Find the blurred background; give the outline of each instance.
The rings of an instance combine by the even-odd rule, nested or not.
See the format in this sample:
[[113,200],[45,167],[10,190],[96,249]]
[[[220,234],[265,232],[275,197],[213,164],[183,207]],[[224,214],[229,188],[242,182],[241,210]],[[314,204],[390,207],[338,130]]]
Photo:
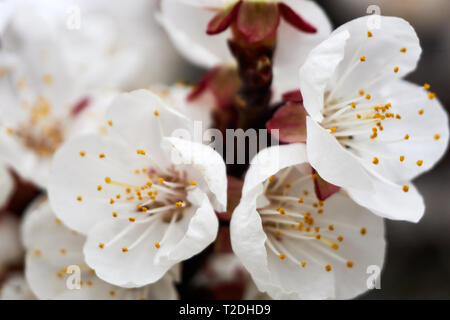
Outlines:
[[[450,299],[450,157],[448,151],[439,164],[430,172],[418,178],[415,182],[426,202],[426,214],[418,224],[404,222],[386,221],[388,246],[386,260],[381,279],[381,290],[371,290],[360,298],[365,299]],[[423,50],[422,57],[416,71],[407,78],[417,84],[430,83],[443,105],[450,111],[450,91],[448,87],[450,83],[450,22],[449,18],[450,0],[338,0],[318,0],[317,2],[323,7],[336,27],[352,19],[374,12],[371,6],[375,5],[379,7],[381,15],[402,17],[411,23],[418,34]]]

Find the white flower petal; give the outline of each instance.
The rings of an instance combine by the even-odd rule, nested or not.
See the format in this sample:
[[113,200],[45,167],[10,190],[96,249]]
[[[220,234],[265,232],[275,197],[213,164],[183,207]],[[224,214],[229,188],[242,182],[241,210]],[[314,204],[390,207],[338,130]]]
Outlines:
[[306,148],[304,144],[296,143],[298,144],[291,144],[271,147],[261,150],[251,161],[251,165],[246,174],[243,190],[243,194],[247,193],[257,186],[282,169],[288,167],[303,163],[307,161],[305,153]]
[[164,261],[168,261],[172,263],[189,259],[194,255],[201,252],[203,250],[216,239],[218,228],[218,220],[215,212],[205,194],[198,189],[193,189],[188,195],[188,199],[190,203],[194,204],[197,208],[188,225],[186,230],[183,230],[184,234],[181,239],[176,239],[175,237],[167,238],[167,246],[174,245],[170,249],[164,250],[157,254],[156,262],[164,263]]
[[203,3],[197,4],[188,3],[178,0],[161,1],[161,12],[158,17],[159,20],[168,33],[175,46],[184,57],[195,64],[205,68],[210,68],[217,65],[232,62],[233,59],[227,46],[227,39],[231,33],[228,31],[218,35],[211,36],[206,34],[206,30],[209,22],[217,12],[203,7]]
[[227,199],[227,180],[225,163],[219,153],[210,147],[205,145],[187,140],[171,137],[173,138],[166,138],[166,147],[169,153],[169,157],[172,159],[172,163],[185,166],[187,169],[190,179],[194,180],[203,191],[207,193],[212,193],[212,201],[216,210],[220,212],[226,211]]
[[191,121],[183,115],[172,108],[167,107],[163,101],[155,94],[147,90],[137,90],[132,92],[119,95],[113,102],[107,113],[106,117],[108,121],[112,121],[111,133],[126,140],[131,147],[138,149],[142,149],[149,153],[159,161],[163,162],[168,159],[160,158],[160,147],[163,137],[172,135],[178,130],[184,130],[189,134],[192,127]]
[[[383,86],[375,98],[379,97],[384,101],[388,101],[393,105],[389,112],[400,115],[402,119],[396,119],[382,122],[383,130],[378,132],[378,138],[368,141],[367,134],[353,137],[356,148],[361,147],[356,152],[364,159],[366,167],[370,170],[374,170],[383,176],[398,182],[411,180],[420,174],[431,169],[443,155],[447,149],[449,137],[448,116],[442,105],[437,98],[430,99],[425,89],[409,82],[401,80],[390,82]],[[372,161],[375,156],[379,158],[379,164],[374,166]],[[410,138],[405,140],[406,133]],[[401,162],[400,156],[405,157]]]
[[[240,203],[233,214],[231,224],[231,237],[233,249],[252,276],[259,290],[266,291],[273,299],[346,299],[355,297],[367,290],[367,267],[374,265],[381,269],[383,265],[385,245],[383,220],[356,204],[342,191],[333,195],[321,204],[314,195],[312,177],[310,173],[302,173],[305,169],[296,170],[292,167],[277,174],[272,182],[274,189],[281,182],[280,191],[272,190],[270,185],[261,183],[249,192],[244,193]],[[286,213],[268,217],[266,210],[283,205]],[[256,204],[263,194],[270,202],[261,207]],[[288,222],[285,229],[281,224],[270,226],[271,219]],[[306,210],[314,220],[310,223],[302,218]],[[292,197],[272,203],[276,197],[284,196]],[[297,203],[298,195],[302,195],[302,203]],[[284,183],[293,187],[284,190]],[[270,246],[274,246],[279,252],[274,251]],[[288,228],[290,222],[294,228]],[[299,221],[303,223],[300,229]],[[311,201],[315,201],[315,208]]]
[[344,30],[340,32],[335,32],[326,40],[311,50],[305,62],[300,69],[300,88],[303,98],[303,103],[305,108],[311,117],[316,121],[323,121],[322,111],[324,106],[324,99],[328,83],[336,71],[339,64],[344,58],[345,54],[345,45],[350,36],[348,31]]
[[319,174],[323,179],[335,185],[347,188],[356,188],[368,191],[372,191],[372,180],[362,164],[357,160],[353,154],[343,148],[331,133],[328,132],[317,124],[311,117],[307,117],[307,151],[308,159],[312,166]]
[[[147,169],[152,163],[147,158],[137,154],[135,149],[131,149],[123,140],[106,136],[94,135],[84,135],[73,139],[61,147],[55,155],[53,160],[51,180],[49,186],[49,199],[55,214],[71,228],[86,235],[96,222],[110,217],[113,211],[136,209],[133,204],[123,203],[114,206],[110,203],[110,199],[123,192],[123,188],[117,187],[106,188],[105,178],[109,177],[115,180],[139,186],[146,183],[146,179],[141,175],[135,174],[135,170]],[[100,184],[101,190],[97,189]],[[104,158],[99,157],[104,154]],[[85,155],[81,156],[80,152]]]
[[[395,220],[404,220],[414,222],[419,222],[425,211],[425,206],[423,198],[413,184],[407,183],[404,185],[395,184],[391,182],[377,178],[374,178],[372,182],[373,187],[373,191],[369,192],[359,189],[347,188],[346,190],[352,199],[362,206],[367,208],[379,216]],[[408,187],[407,193],[403,190],[404,186]]]
[[[154,285],[137,289],[126,289],[114,286],[99,279],[93,270],[84,263],[82,248],[85,241],[85,237],[67,229],[53,214],[47,202],[41,202],[28,213],[23,228],[24,235],[27,240],[26,276],[31,288],[38,298],[43,299],[138,299],[175,299],[177,296],[171,276]],[[74,273],[70,272],[71,265],[74,269],[79,268],[80,278],[76,279]],[[67,284],[76,284],[76,280],[80,280],[80,289],[70,288]]]
[[[340,98],[351,98],[358,95],[358,90],[362,89],[370,93],[374,85],[393,79],[400,79],[415,70],[421,54],[421,49],[418,37],[412,26],[402,18],[381,16],[373,16],[368,15],[348,22],[336,29],[332,35],[342,32],[349,32],[350,36],[345,45],[344,58],[336,72],[333,82],[337,84],[350,68],[356,67],[339,86],[339,92],[333,97]],[[361,56],[365,56],[365,62],[360,61]],[[368,37],[369,30],[373,36]],[[398,72],[393,71],[398,66]],[[402,52],[403,47],[407,52]]]

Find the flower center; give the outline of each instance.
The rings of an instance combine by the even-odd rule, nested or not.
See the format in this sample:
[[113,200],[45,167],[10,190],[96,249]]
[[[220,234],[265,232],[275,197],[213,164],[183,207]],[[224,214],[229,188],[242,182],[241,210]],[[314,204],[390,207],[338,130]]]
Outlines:
[[[311,182],[316,178],[314,174],[305,175],[294,179],[290,179],[292,168],[288,168],[281,171],[277,175],[270,178],[265,182],[265,197],[269,200],[269,204],[258,209],[267,238],[266,245],[279,259],[283,260],[287,259],[303,268],[309,263],[323,265],[326,271],[331,271],[332,266],[314,253],[320,252],[345,264],[349,268],[353,267],[353,262],[346,259],[334,252],[339,249],[339,245],[344,239],[342,235],[336,234],[335,225],[340,223],[323,217],[325,210],[325,203],[316,198]],[[292,245],[292,240],[301,241],[302,245]]]
[[[196,182],[193,180],[187,181],[187,175],[185,171],[177,171],[173,166],[162,171],[153,168],[147,169],[135,169],[135,174],[141,176],[143,183],[139,185],[131,184],[115,180],[108,176],[104,180],[106,184],[105,189],[111,187],[120,191],[108,200],[109,204],[118,208],[117,211],[112,212],[113,218],[126,218],[131,224],[114,238],[106,244],[100,243],[99,246],[101,249],[111,245],[131,231],[133,227],[138,225],[147,224],[147,228],[136,241],[129,246],[121,248],[123,252],[127,252],[135,247],[144,240],[153,229],[157,221],[162,222],[168,226],[161,240],[154,244],[157,249],[162,246],[172,230],[174,224],[183,219],[183,211],[191,205],[187,199],[188,191],[196,187]],[[125,208],[121,204],[126,204],[126,212],[121,213],[119,208]],[[104,186],[98,185],[97,190],[102,191]],[[129,204],[132,204],[135,209],[131,210]]]

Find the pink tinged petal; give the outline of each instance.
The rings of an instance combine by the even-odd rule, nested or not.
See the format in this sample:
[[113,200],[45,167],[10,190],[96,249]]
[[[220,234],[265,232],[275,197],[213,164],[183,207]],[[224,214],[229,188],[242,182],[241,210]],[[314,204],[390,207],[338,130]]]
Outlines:
[[317,174],[314,177],[314,188],[316,195],[319,200],[324,201],[331,196],[339,191],[341,188],[332,184],[329,183],[322,178]]
[[[270,131],[272,135],[278,134],[277,138],[282,142],[287,143],[306,142],[306,112],[302,104],[295,103],[287,103],[276,111],[272,118],[267,122],[266,127]],[[276,129],[280,131],[272,131]]]
[[195,89],[188,95],[188,101],[193,101],[200,98],[205,91],[209,90],[212,94],[218,107],[223,109],[233,107],[235,96],[241,85],[241,82],[236,68],[233,67],[221,66],[212,69],[206,73],[201,81]]
[[290,24],[299,30],[308,33],[316,33],[317,29],[312,25],[304,19],[290,7],[284,3],[280,3],[278,4],[280,12],[283,18]]
[[282,99],[286,102],[293,102],[302,103],[303,101],[303,97],[300,90],[298,88],[297,90],[293,90],[285,93],[282,95]]
[[250,43],[256,43],[264,40],[275,34],[280,22],[280,12],[276,3],[265,3],[267,2],[259,3],[245,1],[241,6],[237,18],[237,28],[243,35],[246,41]]
[[311,118],[307,116],[307,151],[308,159],[311,165],[323,179],[335,185],[345,188],[354,188],[366,191],[373,191],[372,180],[361,162],[350,152],[343,147],[332,134],[327,131],[320,126]]
[[71,115],[74,117],[75,117],[85,110],[89,105],[90,103],[90,99],[87,97],[82,99],[74,105],[71,111]]
[[209,22],[206,33],[209,35],[215,35],[225,31],[236,18],[240,8],[242,4],[242,0],[238,2],[230,9],[223,10],[215,15],[213,19]]

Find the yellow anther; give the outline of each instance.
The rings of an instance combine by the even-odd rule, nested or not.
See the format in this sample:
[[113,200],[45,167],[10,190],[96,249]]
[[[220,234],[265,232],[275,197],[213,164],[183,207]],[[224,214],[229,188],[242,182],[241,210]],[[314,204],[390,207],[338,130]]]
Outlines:
[[400,52],[405,53],[406,53],[407,49],[404,47],[400,49]]
[[434,137],[435,140],[439,140],[440,138],[440,134],[435,134]]
[[110,177],[106,177],[105,180],[106,183],[109,184],[110,184],[112,180],[111,179]]
[[124,247],[123,249],[122,247],[122,252],[125,252],[123,253],[128,252],[128,248]]
[[368,92],[365,97],[368,101],[369,100],[371,99],[371,96]]
[[269,181],[272,182],[274,181],[274,176],[270,176],[272,177],[269,177]]
[[144,150],[140,149],[136,150],[136,153],[140,155],[146,155],[146,152]]
[[66,249],[62,248],[61,250],[60,248],[60,252],[63,256],[64,255],[67,253]]
[[352,261],[347,261],[346,265],[348,268],[352,268],[354,264]]
[[337,239],[340,243],[341,242],[344,240],[343,236],[338,236]]
[[286,189],[290,189],[291,187],[291,185],[290,184],[286,184],[285,187]]
[[86,155],[86,152],[84,151],[80,151],[79,154],[82,158],[83,157]]
[[55,218],[55,220],[56,224],[61,225],[62,223],[62,222],[59,218]]
[[190,180],[189,184],[193,186],[196,186],[197,184],[195,180]]
[[318,209],[317,212],[319,214],[321,214],[325,211],[322,209]]
[[104,243],[99,243],[99,248],[102,249],[104,248]]
[[159,115],[159,114],[158,110],[156,110],[155,109],[154,114],[157,118]]
[[410,136],[408,135],[410,134],[406,134],[404,137],[405,140],[408,140]]
[[401,117],[398,113],[396,116],[396,119],[401,119]]
[[81,196],[77,196],[77,201],[82,201],[82,197]]
[[359,114],[356,115],[357,119],[361,119],[363,117]]
[[327,264],[325,267],[325,270],[328,272],[330,272],[332,269],[331,265]]
[[419,115],[423,115],[424,113],[424,109],[420,109],[418,112]]
[[135,218],[130,217],[129,220],[131,222],[135,222]]
[[373,37],[373,34],[370,30],[369,32],[368,30],[367,35],[369,38]]
[[399,70],[399,68],[397,65],[394,69],[394,71],[396,74]]
[[332,242],[331,247],[333,250],[338,250],[339,249],[339,245],[335,243],[333,243]]
[[366,61],[366,57],[365,56],[361,56],[360,59],[361,63],[362,62]]
[[363,96],[365,92],[365,91],[361,89],[362,90],[359,90],[360,97],[361,96]]
[[158,181],[161,185],[164,181],[164,179],[160,177],[159,179],[158,177]]
[[302,197],[300,197],[297,202],[299,203],[303,203],[304,201]]
[[306,197],[309,193],[309,191],[308,190],[304,190],[303,193]]
[[116,203],[114,202],[116,201],[112,198],[111,198],[109,203],[112,204]]
[[109,126],[113,126],[113,121],[112,120],[108,120],[108,124]]
[[318,234],[314,237],[318,240],[322,239],[321,238],[321,235],[319,234]]
[[431,84],[425,83],[423,87],[424,87],[425,90],[429,90],[431,86],[429,85]]
[[328,228],[330,231],[334,231],[334,226],[333,225],[329,225]]
[[285,213],[285,210],[282,208],[278,208],[276,211],[280,213],[282,215],[286,214]]
[[379,163],[379,159],[376,157],[374,157],[372,161],[373,164],[377,165]]
[[400,156],[400,160],[402,163],[405,159],[405,156],[403,155]]
[[365,235],[367,231],[366,228],[365,229],[364,227],[360,229],[360,233],[361,235]]
[[302,262],[300,263],[303,268],[306,266],[306,262]]
[[159,242],[155,242],[155,244],[154,244],[157,249],[161,248],[160,247],[160,243]]
[[337,132],[336,131],[336,127],[330,127],[329,130],[333,133]]
[[352,102],[351,105],[352,108],[356,108],[356,105],[358,105],[354,102]]
[[99,154],[99,158],[103,159],[104,157],[105,159],[105,155],[106,154],[103,153]]
[[279,259],[283,260],[287,257],[286,256],[285,254],[279,254],[278,258],[279,256]]
[[118,218],[116,217],[118,216],[116,212],[113,212],[112,215],[114,218]]
[[423,160],[419,160],[415,163],[419,166],[422,166],[423,162]]
[[92,281],[87,280],[89,281],[86,282],[87,286],[92,286],[93,285]]
[[115,295],[115,291],[114,290],[110,290],[112,291],[109,291],[110,296],[114,296]]
[[428,93],[428,97],[431,101],[432,100],[436,97],[435,93],[431,92]]
[[178,203],[177,201],[175,205],[177,205],[175,206],[179,208],[183,206],[183,202],[181,201],[178,201]]

